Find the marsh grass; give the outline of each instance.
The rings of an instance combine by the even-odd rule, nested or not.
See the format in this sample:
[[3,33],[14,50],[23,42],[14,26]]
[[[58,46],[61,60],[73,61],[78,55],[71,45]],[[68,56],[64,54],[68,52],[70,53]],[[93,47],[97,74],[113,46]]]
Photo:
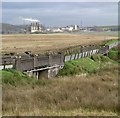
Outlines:
[[[34,83],[29,84],[29,82],[25,84],[20,85],[16,84],[16,86],[9,84],[4,84],[3,87],[3,99],[2,97],[3,103],[2,105],[3,109],[3,115],[34,115],[65,115],[115,115],[117,114],[118,88],[118,67],[117,65],[113,65],[110,67],[90,75],[84,76],[79,76],[63,77],[59,77],[49,80],[40,80],[39,83],[45,83],[43,84]],[[26,80],[26,82],[28,81],[30,80]]]

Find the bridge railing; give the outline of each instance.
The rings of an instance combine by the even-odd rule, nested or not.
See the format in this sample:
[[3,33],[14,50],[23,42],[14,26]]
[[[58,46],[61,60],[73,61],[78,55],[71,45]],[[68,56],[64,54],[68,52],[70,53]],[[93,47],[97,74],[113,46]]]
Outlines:
[[99,53],[99,49],[94,49],[92,50],[85,50],[82,52],[74,54],[68,55],[65,56],[64,61],[64,62],[78,59],[82,58],[93,55],[94,54],[95,54]]
[[110,49],[120,44],[120,40],[119,42],[114,42],[116,43],[109,44],[109,49]]

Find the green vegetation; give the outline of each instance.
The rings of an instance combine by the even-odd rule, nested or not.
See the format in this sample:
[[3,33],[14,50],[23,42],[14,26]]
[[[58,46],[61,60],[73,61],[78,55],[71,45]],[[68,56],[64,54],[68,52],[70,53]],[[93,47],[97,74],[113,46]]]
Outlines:
[[112,40],[106,41],[105,45],[109,45],[116,42],[120,42],[120,40],[116,40],[118,39],[114,40],[116,39]]
[[62,76],[66,75],[64,76],[69,76],[83,73],[87,73],[91,74],[89,73],[94,73],[103,68],[104,68],[113,63],[118,63],[114,61],[109,58],[110,57],[99,55],[92,55],[91,57],[81,58],[83,59],[74,60],[67,62],[65,62],[65,64],[63,68],[63,69],[60,70],[58,74],[58,76]]
[[120,40],[118,39],[113,39],[109,40],[101,42],[100,46],[101,44],[101,46],[108,45],[109,45],[116,42],[120,42]]
[[29,82],[27,80],[31,81],[33,79],[24,74],[20,72],[14,71],[16,70],[8,69],[10,70],[5,70],[1,71],[2,73],[2,83],[5,84],[9,84],[15,86],[18,84],[20,85],[24,83]]
[[50,83],[50,81],[40,80],[42,81],[37,81],[35,78],[27,76],[26,74],[22,73],[12,69],[6,69],[8,70],[4,70],[0,71],[0,72],[2,75],[2,84],[5,85],[11,85],[16,87],[17,86],[28,85],[30,86],[35,85],[39,85],[37,86],[42,85],[43,85],[43,86]]
[[111,48],[113,49],[109,50],[108,57],[112,59],[113,60],[117,61],[119,64],[120,62],[119,58],[120,60],[120,49],[119,51],[117,46],[116,48]]

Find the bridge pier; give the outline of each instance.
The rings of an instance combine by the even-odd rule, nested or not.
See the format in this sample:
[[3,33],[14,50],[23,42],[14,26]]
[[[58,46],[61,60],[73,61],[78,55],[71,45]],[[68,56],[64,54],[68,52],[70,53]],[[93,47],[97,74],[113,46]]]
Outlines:
[[27,75],[31,77],[32,77],[32,76],[38,80],[41,79],[50,79],[54,77],[58,74],[59,70],[64,66],[60,66],[56,67],[44,68],[40,70],[39,69],[37,70],[38,69],[31,71],[27,71]]
[[39,77],[39,72],[33,72],[34,79],[35,77],[38,81]]
[[58,73],[60,69],[61,68],[55,67],[57,68],[50,68],[48,71],[48,79],[55,77]]

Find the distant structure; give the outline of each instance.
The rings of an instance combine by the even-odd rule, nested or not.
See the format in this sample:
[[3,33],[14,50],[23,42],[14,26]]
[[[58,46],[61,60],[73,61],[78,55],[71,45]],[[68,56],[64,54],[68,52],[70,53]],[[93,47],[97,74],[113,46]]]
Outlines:
[[74,31],[78,31],[79,30],[79,26],[77,25],[71,25],[66,27],[66,31],[70,31],[70,32]]
[[44,32],[45,31],[45,27],[41,24],[38,22],[32,22],[29,29],[30,31],[30,33],[37,33]]
[[74,28],[75,31],[78,30],[79,26],[77,25],[75,25]]

